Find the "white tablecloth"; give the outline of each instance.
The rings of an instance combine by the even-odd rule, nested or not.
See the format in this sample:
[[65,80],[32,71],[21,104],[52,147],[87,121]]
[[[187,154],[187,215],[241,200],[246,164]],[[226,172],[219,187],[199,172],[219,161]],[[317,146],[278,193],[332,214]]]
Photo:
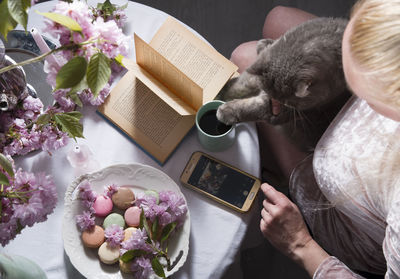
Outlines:
[[[191,190],[181,186],[179,176],[191,154],[198,150],[206,152],[243,170],[256,176],[260,176],[259,163],[259,148],[256,130],[254,124],[241,124],[236,127],[237,140],[233,146],[224,152],[212,153],[208,152],[201,147],[197,139],[195,129],[191,131],[164,166],[160,166],[147,155],[138,147],[105,121],[96,113],[95,108],[85,108],[83,122],[85,139],[77,142],[87,145],[93,153],[102,168],[114,164],[135,162],[149,165],[158,168],[167,174],[179,185],[187,200],[191,216],[191,231],[188,257],[184,265],[172,278],[180,278],[200,279],[211,278],[220,278],[227,266],[232,262],[246,231],[251,214],[259,214],[253,210],[245,214],[237,213]],[[49,278],[81,278],[80,273],[73,267],[64,251],[62,237],[62,221],[65,190],[74,179],[74,171],[66,159],[66,154],[72,147],[74,143],[72,139],[68,146],[56,151],[50,156],[45,152],[35,152],[16,160],[17,166],[29,171],[44,171],[53,176],[58,190],[58,204],[53,214],[49,215],[46,222],[35,224],[32,228],[27,228],[4,248],[0,248],[0,252],[16,254],[26,256],[41,266]],[[158,10],[130,1],[126,11],[129,20],[126,33],[131,35],[134,31],[145,40],[149,41],[168,15]],[[43,26],[43,18],[33,10],[49,11],[55,2],[51,1],[35,5],[31,10],[27,29],[35,27],[41,30]],[[127,1],[114,1],[112,3],[123,4]]]

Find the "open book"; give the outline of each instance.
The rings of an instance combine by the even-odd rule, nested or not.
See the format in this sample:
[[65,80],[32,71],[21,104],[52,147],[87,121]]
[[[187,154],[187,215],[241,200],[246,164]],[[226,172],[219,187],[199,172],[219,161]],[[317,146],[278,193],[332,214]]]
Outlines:
[[195,123],[195,114],[201,105],[215,98],[218,93],[224,85],[236,71],[237,67],[231,62],[173,18],[169,16],[148,45],[138,35],[134,35],[136,54],[136,62],[123,58],[123,65],[129,70],[113,89],[103,105],[99,107],[99,112],[130,137],[157,161],[163,164]]

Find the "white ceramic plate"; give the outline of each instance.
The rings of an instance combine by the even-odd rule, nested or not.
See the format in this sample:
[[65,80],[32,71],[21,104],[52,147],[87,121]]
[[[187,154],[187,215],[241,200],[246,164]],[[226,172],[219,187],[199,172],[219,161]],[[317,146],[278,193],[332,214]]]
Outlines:
[[[82,213],[83,209],[81,203],[77,198],[77,187],[82,181],[87,180],[91,183],[92,190],[99,194],[104,193],[104,187],[114,183],[119,186],[126,185],[136,185],[131,188],[135,194],[148,190],[154,190],[158,191],[167,190],[175,191],[184,197],[179,188],[173,180],[161,171],[149,166],[138,164],[129,164],[125,165],[114,165],[93,173],[80,176],[68,187],[65,196],[65,203],[63,221],[63,234],[64,248],[71,262],[78,271],[87,278],[94,278],[98,279],[105,278],[132,278],[121,274],[118,265],[105,265],[98,260],[97,249],[91,249],[83,246],[80,238],[81,234],[75,222],[75,216]],[[190,224],[190,216],[188,211],[185,223],[174,236],[172,236],[168,246],[168,253],[173,264],[178,258],[180,258],[176,265],[171,270],[166,272],[167,277],[176,272],[184,263],[187,257],[189,246]]]

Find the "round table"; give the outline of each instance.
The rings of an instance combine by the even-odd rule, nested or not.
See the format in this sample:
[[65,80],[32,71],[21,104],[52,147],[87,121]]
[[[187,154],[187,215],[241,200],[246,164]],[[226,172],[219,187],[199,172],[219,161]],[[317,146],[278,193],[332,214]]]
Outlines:
[[[179,176],[190,156],[195,151],[202,151],[258,177],[260,176],[260,163],[258,139],[255,125],[251,123],[238,124],[236,128],[236,141],[233,146],[224,152],[213,153],[203,149],[199,143],[194,129],[187,135],[166,163],[161,166],[96,113],[96,107],[88,107],[83,110],[84,139],[78,139],[78,143],[87,145],[102,168],[115,164],[138,163],[149,165],[161,170],[172,178],[180,187],[187,200],[191,218],[191,230],[188,257],[183,267],[171,277],[176,278],[202,279],[207,278],[220,278],[225,270],[233,261],[245,234],[252,214],[259,214],[253,210],[244,214],[238,213],[200,194],[182,186],[179,181]],[[51,156],[45,152],[35,152],[16,160],[17,167],[21,167],[25,170],[36,172],[43,171],[52,175],[57,186],[58,198],[58,204],[54,211],[45,222],[39,223],[30,228],[26,228],[4,248],[0,248],[0,252],[16,254],[26,256],[41,266],[49,278],[83,278],[72,265],[63,248],[62,231],[62,221],[65,190],[75,178],[74,170],[70,165],[66,156],[75,143],[72,139],[68,146],[54,152]],[[128,22],[124,30],[126,34],[132,35],[132,46],[134,32],[148,42],[168,16],[166,13],[144,5],[129,1],[126,11]],[[43,19],[35,10],[43,12],[50,11],[56,2],[52,1],[34,5],[29,14],[28,30],[33,27],[42,30],[44,26]],[[126,1],[113,0],[114,4],[125,4]],[[132,47],[130,58],[134,59],[134,51]],[[87,1],[93,5],[98,1]]]

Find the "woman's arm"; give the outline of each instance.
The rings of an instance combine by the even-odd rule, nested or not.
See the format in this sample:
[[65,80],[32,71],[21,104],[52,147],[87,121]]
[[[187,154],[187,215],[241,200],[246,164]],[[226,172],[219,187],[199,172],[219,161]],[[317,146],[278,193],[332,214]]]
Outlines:
[[260,228],[263,234],[270,242],[273,246],[305,269],[312,277],[320,264],[329,256],[311,237],[301,214],[297,206],[289,200],[286,196],[269,185],[264,183],[261,187],[266,199],[263,201],[262,218],[260,222]]

